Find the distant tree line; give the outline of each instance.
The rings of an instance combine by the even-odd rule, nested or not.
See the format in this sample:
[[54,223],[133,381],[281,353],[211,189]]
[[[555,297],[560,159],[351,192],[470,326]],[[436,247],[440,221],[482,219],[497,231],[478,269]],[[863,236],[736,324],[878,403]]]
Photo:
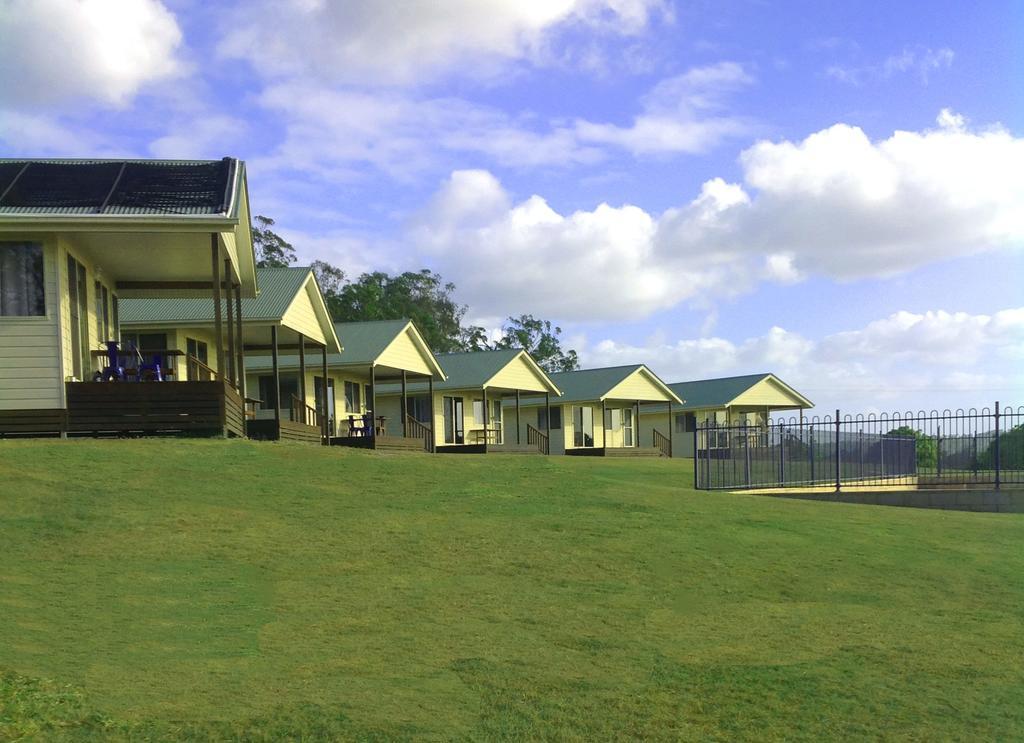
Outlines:
[[[483,327],[463,323],[468,309],[454,299],[455,285],[431,270],[409,271],[394,275],[378,271],[362,274],[352,281],[341,268],[318,259],[311,264],[331,315],[336,322],[401,319],[410,319],[414,321],[433,350],[441,352],[521,348],[529,352],[541,367],[549,372],[570,371],[580,368],[576,350],[563,350],[561,346],[561,328],[527,314],[507,318],[502,327],[502,337],[492,342]],[[264,216],[254,216],[253,237],[258,267],[288,267],[297,261],[295,247],[272,230],[276,221]]]

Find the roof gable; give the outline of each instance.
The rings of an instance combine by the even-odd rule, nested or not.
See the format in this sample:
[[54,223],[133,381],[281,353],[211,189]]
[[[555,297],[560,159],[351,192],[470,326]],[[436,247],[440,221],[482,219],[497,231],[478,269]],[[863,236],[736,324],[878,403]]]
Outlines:
[[562,402],[576,402],[599,401],[603,399],[620,399],[648,401],[668,401],[678,402],[669,388],[643,364],[562,372],[552,374],[551,379],[563,392]]
[[437,376],[444,380],[445,375],[430,349],[414,324],[407,320],[405,325],[402,329],[392,340],[377,358],[377,363],[381,366],[404,370],[421,374]]
[[520,349],[516,355],[485,383],[486,387],[509,389],[515,389],[527,392],[549,392],[560,396],[560,391],[529,354]]

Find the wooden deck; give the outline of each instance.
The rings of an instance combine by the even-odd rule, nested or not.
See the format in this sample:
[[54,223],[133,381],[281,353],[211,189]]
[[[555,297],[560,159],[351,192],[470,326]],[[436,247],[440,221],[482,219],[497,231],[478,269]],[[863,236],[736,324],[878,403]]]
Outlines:
[[66,409],[20,409],[18,410],[0,410],[0,438],[17,437],[59,436],[66,430],[67,420]]
[[644,458],[651,457],[661,457],[665,456],[661,450],[655,447],[586,447],[582,448],[571,448],[566,450],[565,454],[571,456],[621,457],[629,458],[638,457]]
[[279,441],[292,441],[304,443],[322,444],[322,432],[319,427],[308,425],[304,423],[282,419],[279,424],[273,419],[257,419],[248,421],[247,428],[249,438],[256,440]]
[[450,454],[507,454],[524,455],[541,454],[536,445],[492,444],[474,443],[459,445],[437,445],[437,453]]
[[66,382],[66,398],[67,402],[65,432],[70,435],[189,434],[219,436],[244,436],[244,403],[236,391],[224,381],[131,383],[103,382]]
[[376,436],[346,436],[332,437],[330,441],[332,446],[341,446],[388,451],[402,451],[423,452],[427,451],[424,439],[408,437],[383,435]]

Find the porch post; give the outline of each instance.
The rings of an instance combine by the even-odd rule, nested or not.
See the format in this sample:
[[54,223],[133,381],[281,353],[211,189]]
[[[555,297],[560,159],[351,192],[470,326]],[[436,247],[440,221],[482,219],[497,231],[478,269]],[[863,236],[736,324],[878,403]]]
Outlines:
[[327,346],[326,342],[321,348],[322,352],[322,356],[321,360],[322,364],[322,401],[321,418],[324,440],[324,445],[329,445],[331,433],[329,414],[330,406],[329,402],[330,388],[328,377]]
[[408,434],[407,425],[407,420],[408,416],[407,407],[407,374],[406,370],[402,370],[401,379],[401,399],[402,433],[404,439]]
[[486,387],[482,387],[482,394],[483,419],[484,429],[484,439],[485,449],[489,442],[489,435],[488,428],[489,420],[488,399]]
[[237,356],[236,367],[238,378],[238,389],[243,399],[245,398],[246,386],[244,359],[243,332],[243,322],[241,308],[241,284],[235,285],[235,298],[236,331],[237,335],[236,344]]
[[428,390],[430,417],[430,453],[436,453],[436,418],[434,404],[434,377],[432,372],[428,379]]
[[234,283],[231,276],[231,264],[230,259],[225,259],[224,263],[225,273],[228,347],[228,378],[231,385],[237,389],[235,355],[234,313],[232,298]]
[[521,402],[520,391],[517,387],[516,392],[516,423],[517,441],[517,445],[522,445],[521,434],[521,417],[520,419],[521,411],[520,406]]
[[[300,378],[299,383],[300,398],[304,406],[307,400],[306,375],[305,352],[305,336],[300,333],[298,338],[299,354],[299,374]],[[305,422],[305,413],[303,410],[303,422]]]
[[217,376],[223,380],[225,368],[223,329],[221,297],[221,281],[218,237],[216,233],[211,233],[212,278],[213,282],[213,294],[215,321],[215,337],[217,364]]
[[370,408],[370,414],[371,416],[370,427],[376,437],[376,421],[377,417],[376,398],[376,383],[375,366],[371,364],[370,375],[370,389],[371,393]]
[[[547,454],[550,455],[551,444],[550,443],[550,435],[551,423],[550,419],[551,415],[550,398],[550,394],[547,390],[545,393],[545,407],[546,411],[545,422],[545,433],[548,439],[548,449]],[[564,429],[564,420],[563,422],[563,431]]]
[[607,429],[606,424],[607,404],[605,399],[601,399],[601,423],[602,437],[601,448],[607,448]]
[[278,333],[276,324],[271,326],[272,365],[273,385],[275,405],[274,406],[274,418],[276,425],[276,438],[280,438],[281,407],[280,394],[280,382],[278,348]]
[[668,429],[669,451],[669,456],[670,458],[674,456],[673,443],[673,437],[674,425],[672,403],[669,399],[668,406]]

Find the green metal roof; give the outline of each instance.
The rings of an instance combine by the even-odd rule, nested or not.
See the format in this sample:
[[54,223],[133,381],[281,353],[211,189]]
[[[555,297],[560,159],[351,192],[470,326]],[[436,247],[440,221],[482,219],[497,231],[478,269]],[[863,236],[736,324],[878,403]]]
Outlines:
[[[309,276],[312,269],[304,267],[288,267],[284,268],[259,268],[256,273],[260,292],[256,298],[242,298],[241,303],[243,321],[280,321]],[[212,298],[186,297],[160,298],[123,299],[119,301],[119,317],[122,325],[135,325],[213,322],[214,307]]]
[[768,377],[769,373],[756,374],[676,383],[668,385],[684,402],[684,409],[697,409],[722,407],[753,386]]
[[625,379],[644,365],[631,365],[553,373],[549,375],[553,383],[564,393],[558,402],[568,402],[597,400],[605,396],[608,392]]
[[500,349],[468,352],[454,352],[437,354],[436,358],[448,377],[446,381],[435,385],[435,389],[456,389],[481,387],[489,380],[517,357],[523,349]]

